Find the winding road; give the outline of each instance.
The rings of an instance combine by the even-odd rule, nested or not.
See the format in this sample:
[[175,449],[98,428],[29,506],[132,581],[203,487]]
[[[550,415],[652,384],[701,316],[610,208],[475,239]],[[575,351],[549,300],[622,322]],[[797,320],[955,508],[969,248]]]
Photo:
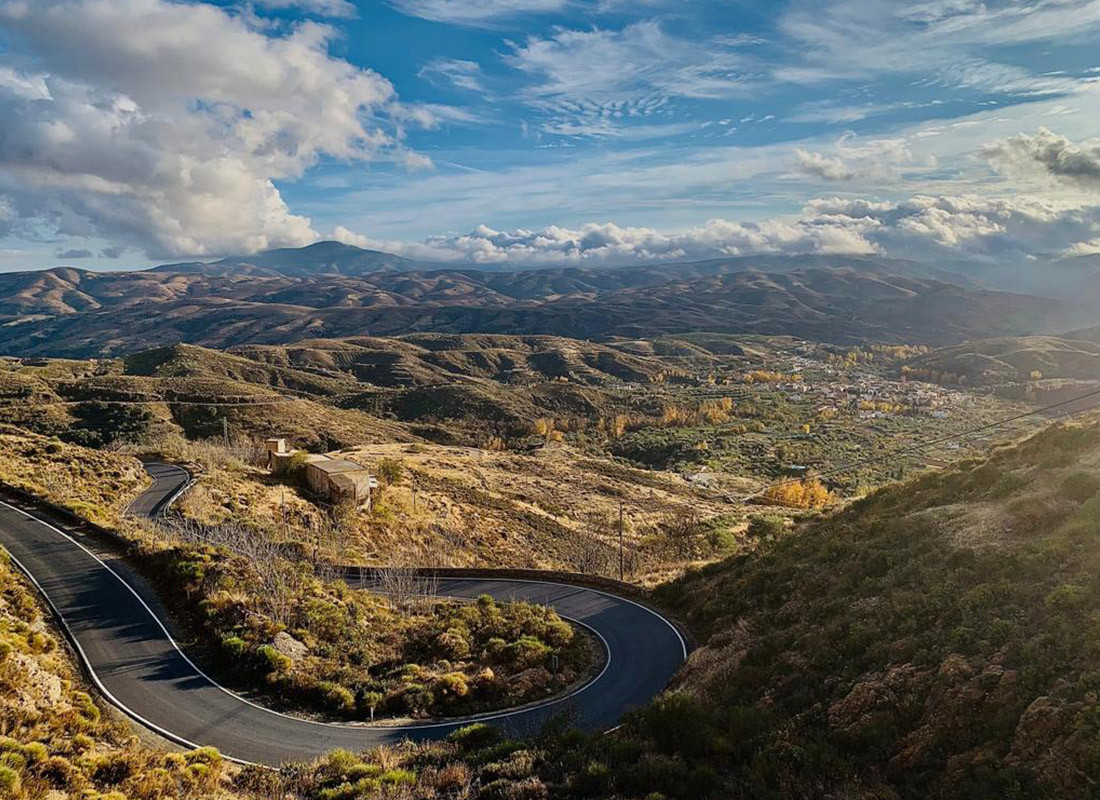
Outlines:
[[[486,593],[499,600],[529,600],[550,605],[564,618],[589,628],[607,647],[606,664],[598,676],[568,696],[524,708],[456,720],[400,726],[346,725],[314,722],[271,711],[220,686],[189,659],[171,638],[153,589],[121,563],[107,563],[92,551],[86,536],[57,527],[16,506],[0,501],[0,542],[52,606],[101,693],[124,713],[174,742],[187,747],[214,746],[232,760],[273,766],[310,759],[336,748],[360,750],[381,744],[439,738],[475,720],[489,721],[516,735],[535,733],[547,720],[563,714],[581,729],[598,730],[613,726],[623,713],[648,701],[663,689],[687,656],[687,645],[675,627],[657,613],[635,602],[593,589],[552,582],[466,578],[441,579],[439,595],[470,599]],[[155,483],[130,505],[130,513],[152,516],[163,515],[191,480],[188,472],[172,464],[147,464]]]

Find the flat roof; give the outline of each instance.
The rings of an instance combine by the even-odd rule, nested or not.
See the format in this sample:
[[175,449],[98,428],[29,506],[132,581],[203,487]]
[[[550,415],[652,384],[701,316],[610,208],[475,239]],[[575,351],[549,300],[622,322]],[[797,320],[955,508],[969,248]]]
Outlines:
[[367,468],[350,460],[336,459],[328,459],[330,460],[311,462],[308,466],[316,468],[326,473],[332,474],[359,471],[366,471]]

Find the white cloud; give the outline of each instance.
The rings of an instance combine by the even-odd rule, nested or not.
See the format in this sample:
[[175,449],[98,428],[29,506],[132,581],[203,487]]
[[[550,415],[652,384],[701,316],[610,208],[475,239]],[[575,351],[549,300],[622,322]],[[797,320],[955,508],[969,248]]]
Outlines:
[[798,165],[802,171],[829,180],[845,181],[855,178],[859,173],[849,166],[839,157],[832,157],[798,148],[795,152]]
[[743,78],[744,58],[730,45],[715,41],[690,41],[667,34],[656,20],[649,20],[630,25],[620,30],[574,30],[559,28],[547,37],[531,36],[522,44],[515,44],[506,59],[511,66],[541,81],[529,90],[535,96],[567,99],[580,103],[587,101],[603,102],[646,96],[712,98],[727,95]]
[[459,59],[444,58],[434,60],[422,67],[417,75],[430,80],[442,80],[458,88],[474,92],[484,92],[481,66],[477,62]]
[[982,2],[967,0],[937,0],[913,5],[887,0],[796,0],[781,20],[781,31],[805,47],[804,60],[775,70],[776,78],[799,82],[817,82],[833,79],[865,79],[874,75],[897,73],[929,76],[930,83],[1027,96],[1070,93],[1080,88],[1081,81],[1068,76],[1036,74],[1016,64],[999,62],[1005,46],[1056,40],[1062,43],[1087,42],[1100,26],[1100,0],[1042,0],[1038,2]]
[[875,253],[879,249],[864,236],[879,224],[873,220],[851,219],[820,218],[740,222],[716,219],[697,227],[677,232],[662,232],[651,228],[621,227],[612,223],[588,223],[576,228],[551,226],[538,230],[499,231],[482,224],[465,235],[432,237],[420,244],[380,241],[340,228],[334,234],[339,240],[360,246],[395,251],[414,258],[484,263],[541,264],[610,264],[655,261],[673,261],[765,253]]
[[358,13],[354,4],[348,0],[252,0],[258,5],[273,9],[296,9],[314,15],[326,17],[348,19],[356,17]]
[[1010,175],[1038,176],[1049,179],[1054,182],[1091,190],[1100,191],[1100,138],[1087,140],[1078,144],[1063,136],[1043,126],[1034,135],[1022,134],[997,141],[982,148],[981,155],[997,168]]
[[1067,257],[1081,257],[1095,255],[1100,255],[1100,238],[1095,238],[1091,240],[1079,242],[1071,246],[1064,251],[1063,255]]
[[526,14],[544,13],[562,10],[568,5],[569,0],[391,0],[393,6],[405,14],[435,21],[474,26],[485,26],[492,25],[503,19],[513,18]]
[[550,116],[544,130],[552,133],[563,124],[577,125],[600,132],[626,127],[634,120],[667,111],[671,102],[678,98],[715,99],[748,90],[745,56],[725,40],[688,40],[668,34],[657,20],[647,20],[615,31],[595,28],[588,30],[555,29],[549,35],[528,37],[523,43],[511,43],[512,52],[505,56],[505,62],[532,80],[521,98]]
[[[984,260],[1010,271],[1036,257],[1062,253],[1067,241],[1080,240],[1100,224],[1100,207],[1058,203],[1039,197],[991,199],[974,196],[917,196],[898,202],[836,197],[811,200],[799,216],[751,222],[713,219],[703,225],[676,231],[593,222],[574,227],[550,226],[539,229],[498,230],[482,224],[465,234],[432,236],[418,244],[381,240],[338,227],[333,236],[340,241],[424,260],[527,265],[586,264],[622,264],[688,260],[760,254],[882,254],[935,262],[944,258]],[[1095,241],[1085,241],[1071,250],[1076,254],[1094,252]]]
[[[801,148],[795,149],[795,160],[800,171],[828,181],[849,181],[859,178],[877,177],[882,178],[894,175],[898,166],[905,164],[913,164],[914,156],[906,139],[902,138],[870,140],[860,140],[854,133],[847,133],[836,142],[834,154],[830,155]],[[928,166],[932,165],[935,159],[929,159]]]
[[404,119],[388,80],[329,55],[328,44],[335,32],[327,26],[305,21],[281,34],[209,5],[139,0],[0,0],[0,22],[26,49],[36,69],[17,72],[10,64],[0,76],[0,187],[24,224],[71,236],[102,236],[136,245],[154,257],[212,254],[308,243],[318,238],[307,218],[290,213],[273,181],[299,176],[324,155],[349,160],[418,161],[401,144],[393,119]]

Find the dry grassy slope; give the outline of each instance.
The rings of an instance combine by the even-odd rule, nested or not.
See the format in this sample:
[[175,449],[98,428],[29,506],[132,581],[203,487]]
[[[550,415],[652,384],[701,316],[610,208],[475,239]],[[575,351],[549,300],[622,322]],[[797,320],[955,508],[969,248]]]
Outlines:
[[325,378],[294,370],[286,370],[199,348],[178,346],[158,351],[149,351],[122,361],[49,361],[42,365],[7,361],[0,365],[0,421],[45,434],[70,437],[79,429],[91,429],[87,443],[105,444],[121,433],[125,438],[156,442],[167,437],[203,438],[222,435],[227,422],[231,434],[257,438],[276,435],[291,437],[305,446],[322,449],[367,442],[415,440],[402,425],[360,412],[323,405],[324,397],[351,387],[349,381]]
[[[679,476],[635,470],[587,457],[567,446],[547,446],[528,455],[429,445],[381,445],[354,449],[347,456],[371,467],[385,457],[402,461],[408,477],[384,493],[382,519],[370,526],[365,555],[375,563],[395,559],[458,566],[577,568],[572,550],[577,532],[591,530],[591,514],[613,523],[601,533],[612,533],[621,502],[625,511],[627,545],[637,545],[672,515],[694,512],[704,518],[732,511],[720,496],[698,492]],[[644,564],[636,579],[653,584],[663,572],[659,563]]]
[[[771,549],[715,565],[665,588],[664,595],[692,624],[705,641],[681,676],[680,685],[714,710],[716,731],[741,739],[730,765],[744,781],[783,787],[783,793],[755,790],[754,796],[827,796],[857,775],[859,787],[844,796],[998,798],[1095,797],[1100,780],[1100,721],[1095,712],[1100,683],[1096,667],[1100,636],[1100,422],[1055,427],[991,457],[879,492],[833,517],[809,525]],[[744,753],[761,753],[751,765]]]
[[143,375],[160,378],[200,376],[270,387],[274,390],[318,396],[329,396],[348,391],[355,382],[347,378],[323,376],[291,368],[260,363],[256,360],[202,348],[179,344],[174,346],[141,352],[123,359],[125,372],[130,375]]
[[[619,504],[623,504],[628,549],[661,538],[657,528],[674,516],[693,513],[701,519],[739,512],[718,493],[701,493],[677,475],[631,469],[605,460],[591,458],[567,446],[554,445],[526,454],[420,444],[380,444],[341,451],[337,454],[375,470],[383,459],[399,460],[405,471],[400,483],[383,488],[373,515],[362,512],[351,522],[349,539],[336,557],[365,564],[406,564],[471,567],[578,569],[578,534],[597,531],[604,549],[614,555]],[[207,522],[246,520],[278,536],[311,541],[310,531],[323,529],[323,511],[309,494],[258,469],[238,467],[229,469],[213,468],[179,504],[185,515]],[[683,559],[656,555],[640,563],[632,578],[649,586],[683,569]],[[602,518],[603,527],[593,527],[592,514]]]
[[0,481],[45,498],[99,524],[110,525],[116,523],[124,506],[150,482],[139,461],[131,457],[67,444],[0,424]]
[[913,367],[967,376],[969,380],[983,384],[1027,381],[1032,371],[1040,371],[1045,378],[1100,379],[1100,343],[1053,336],[1026,336],[979,340],[937,350],[913,362]]

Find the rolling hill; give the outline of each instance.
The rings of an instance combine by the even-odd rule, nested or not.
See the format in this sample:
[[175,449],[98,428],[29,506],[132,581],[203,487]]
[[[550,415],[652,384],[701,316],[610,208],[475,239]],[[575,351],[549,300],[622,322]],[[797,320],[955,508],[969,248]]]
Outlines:
[[411,269],[411,262],[324,242],[302,251],[280,251],[210,264],[172,265],[138,273],[96,273],[68,268],[0,275],[0,321],[6,354],[78,357],[107,356],[181,342],[221,348],[245,345],[279,345],[311,339],[398,335],[413,332],[522,334],[598,339],[647,337],[696,331],[793,335],[837,344],[915,342],[944,345],[982,336],[1046,333],[1094,321],[1094,315],[1062,301],[986,290],[922,265],[867,257],[786,257],[727,259],[686,264],[614,269],[562,268],[506,272],[454,269]]
[[678,687],[690,700],[644,717],[655,741],[722,770],[731,779],[725,797],[1027,798],[1096,797],[1098,728],[1096,718],[1097,560],[1100,555],[1100,428],[1094,420],[1052,428],[983,462],[967,461],[948,471],[885,489],[840,513],[813,523],[775,546],[703,569],[662,590],[663,597],[679,609],[705,642],[681,676]]
[[1088,341],[1080,333],[1063,336],[1032,336],[983,339],[937,350],[913,362],[914,368],[966,377],[970,385],[990,385],[1012,383],[1038,378],[1055,379],[1100,380],[1100,341]]

